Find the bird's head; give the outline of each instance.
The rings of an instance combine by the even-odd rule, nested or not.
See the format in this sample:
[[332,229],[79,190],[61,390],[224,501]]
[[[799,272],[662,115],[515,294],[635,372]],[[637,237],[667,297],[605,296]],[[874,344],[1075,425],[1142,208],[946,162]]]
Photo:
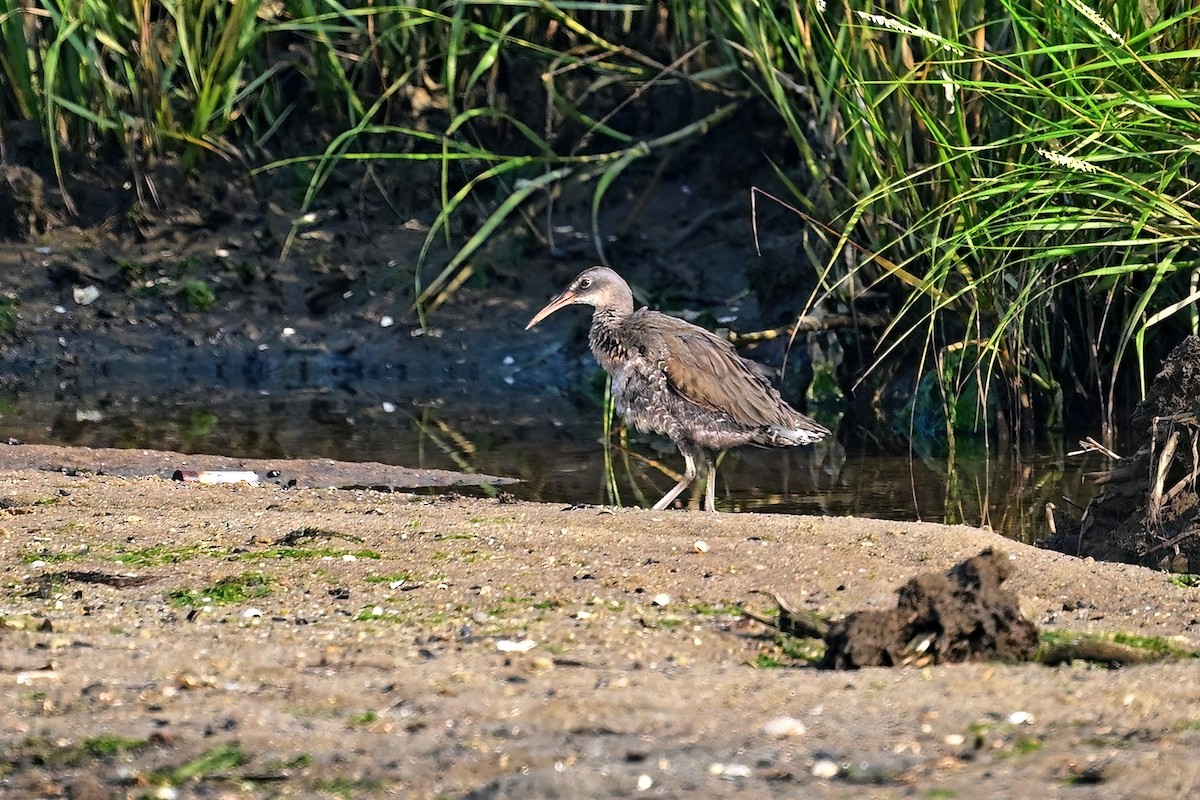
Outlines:
[[556,311],[568,305],[583,304],[592,306],[598,311],[611,311],[623,316],[633,312],[633,300],[632,293],[627,283],[615,272],[607,267],[596,266],[585,270],[576,277],[566,289],[554,298],[534,316],[526,326],[527,331]]

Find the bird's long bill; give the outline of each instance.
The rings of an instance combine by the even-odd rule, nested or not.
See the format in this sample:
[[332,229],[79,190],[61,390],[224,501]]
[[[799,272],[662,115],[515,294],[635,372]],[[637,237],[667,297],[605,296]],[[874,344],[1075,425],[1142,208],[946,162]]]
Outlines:
[[541,321],[561,308],[575,302],[576,298],[575,292],[568,290],[562,293],[553,299],[532,318],[525,328],[525,330],[529,330]]

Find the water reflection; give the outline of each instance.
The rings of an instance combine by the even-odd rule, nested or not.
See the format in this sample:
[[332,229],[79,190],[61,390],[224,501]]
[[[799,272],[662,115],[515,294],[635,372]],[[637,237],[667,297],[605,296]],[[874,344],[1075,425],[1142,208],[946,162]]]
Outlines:
[[[200,388],[162,398],[103,396],[84,402],[63,398],[32,399],[19,396],[0,397],[0,418],[4,436],[35,443],[112,447],[139,447],[262,458],[326,457],[350,461],[376,461],[410,467],[453,469],[516,477],[525,481],[511,490],[520,499],[567,503],[605,503],[615,497],[628,506],[659,498],[676,480],[665,469],[680,469],[680,458],[670,442],[636,438],[626,444],[615,434],[607,459],[598,413],[581,412],[565,403],[544,406],[533,400],[521,413],[458,410],[396,406],[377,396],[330,391],[291,391],[277,396],[258,392],[214,392]],[[1083,475],[1104,465],[1101,456],[1067,457],[1061,446],[1050,443],[1031,456],[1007,449],[933,461],[881,451],[865,441],[825,441],[814,447],[785,450],[736,449],[720,463],[717,506],[727,510],[836,515],[987,525],[1009,537],[1029,542],[1045,537],[1045,502],[1085,504],[1092,491]]]
[[[745,448],[728,453],[718,469],[718,508],[729,510],[867,517],[989,526],[1006,536],[1030,543],[1046,536],[1045,503],[1085,505],[1094,490],[1084,475],[1102,468],[1103,459],[1096,454],[1067,457],[1060,446],[1046,446],[1034,455],[1018,454],[1008,450],[934,461],[881,451],[866,442],[823,442],[810,449],[780,451]],[[654,499],[675,480],[641,468],[635,476],[625,476],[623,484],[645,481],[644,495]]]

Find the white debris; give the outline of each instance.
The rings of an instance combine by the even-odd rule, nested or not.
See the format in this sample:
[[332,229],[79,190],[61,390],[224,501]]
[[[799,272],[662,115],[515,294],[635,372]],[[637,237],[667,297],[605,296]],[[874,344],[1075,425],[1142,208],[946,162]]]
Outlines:
[[1008,722],[1013,725],[1032,724],[1034,721],[1034,716],[1029,712],[1021,710],[1011,713],[1008,718]]
[[840,770],[836,763],[827,759],[822,759],[815,762],[811,770],[811,774],[818,779],[831,779],[837,776]]
[[706,541],[702,540],[697,540],[694,544],[694,548],[697,553],[703,554],[709,552],[710,547]]
[[257,485],[259,481],[258,474],[251,470],[205,470],[196,474],[195,480],[202,484],[215,485],[220,484],[245,483],[252,485]]
[[[751,767],[745,764],[733,763],[727,764],[716,764],[710,765],[709,772],[714,774],[729,778],[742,778],[751,777],[753,773]],[[720,770],[714,770],[717,766]]]
[[37,671],[27,671],[17,673],[15,680],[17,685],[32,685],[35,681],[44,680],[57,680],[60,676],[59,672],[51,670],[41,670]]
[[396,323],[393,317],[385,315],[380,320],[380,326],[384,328],[392,327]]
[[89,305],[99,298],[100,294],[99,290],[94,286],[80,287],[73,288],[73,298],[77,305],[85,306]]
[[395,412],[397,406],[393,403],[385,400],[382,404],[382,407],[385,412],[390,414]]
[[782,738],[803,736],[806,732],[806,727],[798,720],[792,717],[786,716],[782,716],[770,720],[764,725],[763,730],[765,734],[774,738]]
[[646,791],[653,786],[653,780],[648,774],[641,774],[637,780],[637,791]]
[[660,607],[664,607],[670,604],[672,599],[670,595],[666,593],[659,593],[654,596],[652,600],[653,604]]
[[525,639],[520,641],[504,640],[499,640],[496,644],[497,649],[501,652],[514,653],[522,653],[527,652],[537,645],[533,639]]

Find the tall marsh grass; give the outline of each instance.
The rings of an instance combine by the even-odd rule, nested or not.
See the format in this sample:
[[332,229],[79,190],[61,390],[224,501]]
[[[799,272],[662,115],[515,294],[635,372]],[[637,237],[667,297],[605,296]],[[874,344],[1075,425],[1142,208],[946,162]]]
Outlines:
[[[756,44],[744,57],[745,72],[788,122],[803,168],[789,179],[798,213],[825,234],[819,301],[850,304],[865,288],[889,288],[898,299],[896,319],[880,339],[874,366],[891,370],[915,343],[945,394],[947,435],[993,420],[991,414],[961,413],[960,396],[1003,413],[1006,428],[1062,425],[1065,409],[1095,402],[1111,427],[1117,407],[1144,392],[1154,353],[1163,354],[1182,333],[1197,331],[1198,240],[1196,182],[1200,174],[1200,10],[1184,3],[1111,2],[1046,4],[997,0],[967,0],[948,15],[942,2],[909,2],[898,16],[892,6],[851,3],[727,4],[739,40]],[[1149,339],[1160,329],[1166,342],[1152,349]],[[847,249],[866,246],[868,256]]]
[[[599,212],[611,188],[630,165],[714,129],[746,103],[765,103],[778,117],[777,182],[796,211],[817,289],[811,298],[786,298],[798,313],[811,303],[852,308],[865,290],[885,291],[894,303],[894,323],[872,342],[876,380],[904,370],[914,352],[943,402],[947,437],[995,423],[1012,431],[1059,425],[1072,409],[1099,404],[1110,425],[1123,399],[1143,391],[1156,354],[1196,327],[1200,282],[1196,193],[1200,156],[1200,10],[1180,0],[986,0],[879,2],[868,0],[662,0],[658,2],[454,1],[395,4],[325,0],[0,0],[0,122],[23,119],[40,126],[61,175],[61,150],[120,153],[136,172],[153,160],[177,156],[185,166],[220,157],[256,170],[292,169],[307,176],[296,231],[337,170],[399,160],[435,166],[439,199],[413,289],[418,311],[435,309],[463,282],[488,238],[573,185],[590,190],[596,257],[605,257]],[[661,90],[679,88],[703,99],[690,117],[646,134],[647,115],[626,113]],[[481,224],[457,238],[450,222],[468,203],[484,209]],[[296,152],[296,132],[329,132],[321,148]],[[433,264],[438,243],[448,243],[450,255]]]

